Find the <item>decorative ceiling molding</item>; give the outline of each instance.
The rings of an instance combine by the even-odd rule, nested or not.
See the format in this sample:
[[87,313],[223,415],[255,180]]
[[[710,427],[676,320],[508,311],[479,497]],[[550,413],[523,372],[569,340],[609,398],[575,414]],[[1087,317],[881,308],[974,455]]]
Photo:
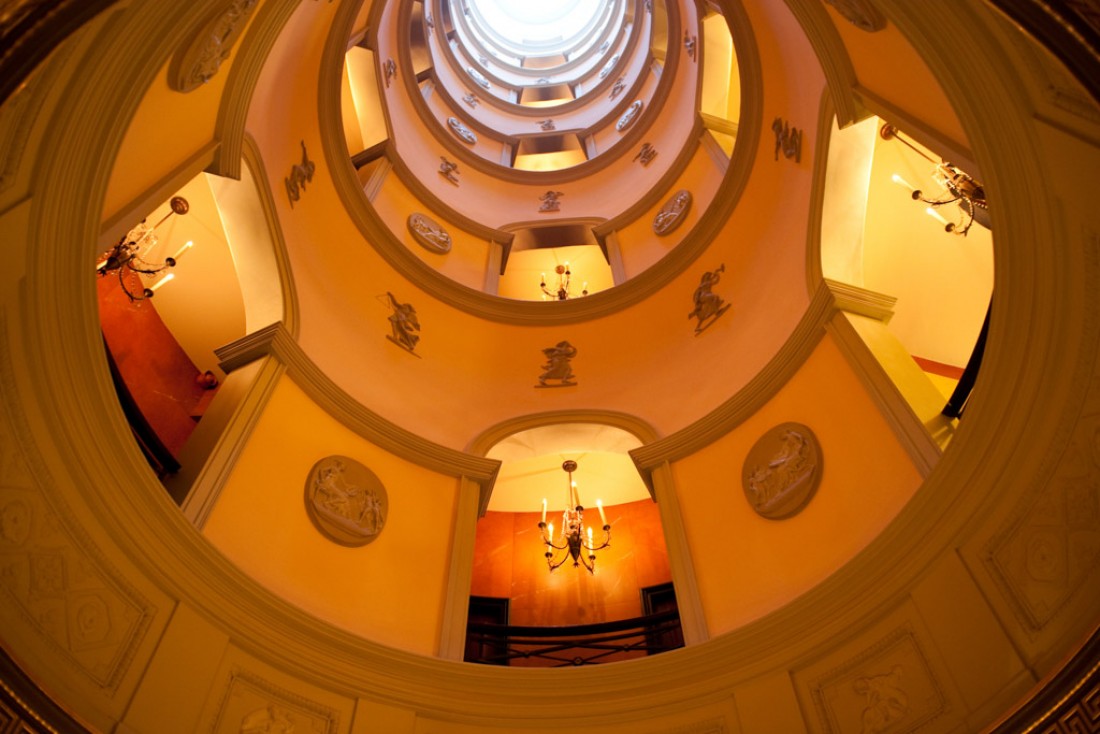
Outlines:
[[[1076,268],[1083,250],[1096,246],[1073,225],[1060,222],[1063,205],[1044,182],[1064,169],[1037,156],[1028,109],[1012,95],[995,40],[982,41],[983,26],[966,3],[940,3],[953,22],[953,38],[944,38],[942,17],[911,1],[879,0],[946,86],[967,129],[999,131],[973,141],[987,185],[1005,204],[994,211],[998,316],[991,326],[989,351],[965,427],[907,506],[866,549],[816,586],[782,608],[706,643],[662,656],[589,670],[538,671],[571,705],[569,725],[596,728],[613,718],[624,726],[685,714],[691,707],[724,700],[765,677],[788,678],[791,670],[820,660],[921,591],[930,569],[959,556],[959,547],[1009,515],[1014,503],[1038,500],[1050,465],[1068,453],[1062,439],[1080,419],[1079,388],[1095,377],[1096,291]],[[60,532],[92,534],[138,583],[159,589],[180,609],[193,609],[224,644],[254,656],[296,684],[385,705],[410,717],[497,728],[537,727],[560,713],[558,699],[532,695],[531,677],[491,666],[467,666],[407,653],[358,637],[304,612],[242,573],[188,524],[143,466],[110,394],[85,251],[98,231],[107,184],[124,128],[166,56],[160,45],[104,46],[74,76],[71,99],[50,121],[56,134],[38,155],[22,260],[12,261],[26,268],[18,298],[6,302],[0,316],[18,332],[2,337],[8,354],[19,354],[16,399],[32,424],[13,439],[19,450],[33,448],[50,457],[52,501],[74,508],[74,524],[63,523]],[[1042,649],[1034,653],[1031,631],[1018,626],[1012,614],[991,614],[1028,668],[1042,674],[1078,645],[1095,620],[1069,614],[1043,630]],[[200,10],[194,7],[133,3],[118,29],[127,37],[158,37]],[[999,687],[981,702],[964,702],[976,716],[1010,709],[1021,693]],[[32,670],[70,690],[64,668],[49,650],[34,650]],[[104,698],[74,694],[66,703],[77,713],[106,718]],[[163,661],[149,649],[132,659],[134,672]],[[962,70],[955,55],[961,41],[975,61]],[[486,690],[494,695],[491,713],[484,706]],[[11,638],[12,648],[26,648],[25,640]]]
[[739,140],[727,171],[706,214],[695,225],[691,233],[655,267],[651,267],[619,286],[584,298],[557,302],[527,302],[495,297],[454,282],[414,255],[389,229],[365,199],[360,183],[346,153],[339,111],[341,66],[345,52],[345,38],[355,19],[354,7],[339,6],[325,47],[318,93],[319,120],[325,161],[331,173],[335,189],[351,219],[384,259],[416,286],[454,308],[500,323],[558,325],[606,316],[643,300],[679,275],[702,253],[721,229],[744,190],[757,153],[761,124],[759,112],[763,97],[761,64],[751,25],[739,1],[730,0],[724,15],[732,37],[741,76],[741,98]]
[[264,356],[273,356],[287,367],[287,373],[311,400],[354,433],[391,453],[417,465],[448,476],[466,477],[477,482],[490,491],[500,465],[498,461],[444,447],[398,426],[356,401],[332,381],[306,354],[282,324],[278,322],[217,350],[221,368],[227,373]]
[[266,0],[256,12],[237,48],[228,74],[215,125],[215,138],[221,142],[209,172],[235,179],[240,178],[240,167],[242,159],[248,109],[265,61],[276,43],[279,34],[299,4],[299,0]]
[[833,97],[833,105],[841,128],[862,119],[858,106],[853,94],[857,79],[845,45],[836,28],[820,0],[784,0],[809,40],[826,79],[826,83]]

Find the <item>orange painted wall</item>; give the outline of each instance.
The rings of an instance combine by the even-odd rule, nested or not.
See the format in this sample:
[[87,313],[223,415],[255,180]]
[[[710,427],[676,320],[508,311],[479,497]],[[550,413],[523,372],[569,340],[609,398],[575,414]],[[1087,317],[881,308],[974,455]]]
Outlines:
[[[568,562],[552,573],[548,572],[538,529],[540,513],[489,512],[478,521],[471,595],[510,598],[510,625],[556,626],[593,623],[633,618],[643,614],[639,589],[672,581],[658,508],[651,500],[644,500],[605,508],[612,530],[612,547],[597,553],[596,572],[593,576]],[[594,509],[586,512],[586,521],[599,520]],[[593,533],[597,538],[601,533],[594,525]],[[560,516],[555,520],[547,518],[560,527]]]
[[[145,418],[168,449],[177,456],[197,424],[192,416],[207,392],[195,382],[199,371],[162,322],[152,301],[135,304],[130,302],[119,285],[117,275],[112,273],[96,280],[101,327],[107,345],[123,379]],[[134,274],[128,281],[128,287],[136,292],[143,286]]]
[[[921,477],[830,336],[826,335],[797,374],[763,407],[726,436],[672,466],[706,621],[712,635],[730,631],[785,605],[819,583],[862,550],[891,522],[920,485]],[[784,520],[768,520],[757,515],[743,495],[740,476],[747,453],[760,436],[776,425],[789,421],[804,423],[815,433],[821,448],[823,475],[815,496],[799,514]]]

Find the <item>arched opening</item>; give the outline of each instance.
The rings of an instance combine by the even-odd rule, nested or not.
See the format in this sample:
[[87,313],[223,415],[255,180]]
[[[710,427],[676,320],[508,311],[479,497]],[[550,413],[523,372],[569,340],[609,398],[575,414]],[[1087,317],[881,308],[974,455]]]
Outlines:
[[[475,541],[466,660],[496,664],[539,667],[590,664],[641,657],[683,645],[661,515],[627,452],[642,445],[638,437],[620,427],[593,423],[557,423],[518,431],[494,444],[487,455],[503,462],[487,510],[478,521]],[[571,554],[569,524],[576,523],[580,541]]]

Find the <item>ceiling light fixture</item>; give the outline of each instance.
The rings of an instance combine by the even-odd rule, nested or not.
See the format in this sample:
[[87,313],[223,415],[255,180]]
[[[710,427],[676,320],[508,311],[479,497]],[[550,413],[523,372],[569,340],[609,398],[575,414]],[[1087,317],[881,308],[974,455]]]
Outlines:
[[129,272],[152,275],[175,266],[179,258],[194,244],[190,241],[186,242],[173,256],[165,258],[162,263],[152,263],[143,259],[140,254],[146,253],[159,242],[155,230],[174,214],[185,215],[189,210],[189,203],[184,197],[176,196],[170,200],[170,212],[161,219],[155,226],[149,227],[144,220],[120,238],[119,242],[101,256],[101,260],[95,267],[100,278],[117,271],[120,287],[132,303],[153,297],[156,290],[175,277],[170,273],[150,287],[143,287],[137,295],[127,287],[126,280]]
[[[985,228],[989,229],[988,205],[982,185],[959,168],[946,161],[937,162],[901,136],[897,128],[889,124],[884,124],[880,130],[881,137],[886,140],[896,139],[936,166],[932,176],[936,183],[947,192],[949,198],[937,199],[925,198],[922,190],[911,185],[897,174],[892,175],[892,180],[910,191],[912,199],[929,205],[925,212],[942,223],[946,232],[965,236],[975,221]],[[935,208],[956,202],[961,213],[957,221],[951,222],[939,215]]]
[[[610,528],[601,501],[597,499],[597,506],[603,526],[604,538],[600,545],[594,545],[591,526],[583,530],[583,507],[580,501],[576,483],[572,478],[572,474],[577,468],[577,463],[572,460],[567,460],[561,465],[568,475],[567,503],[562,518],[562,528],[558,538],[558,543],[554,543],[554,531],[553,524],[546,524],[547,500],[543,498],[542,519],[538,524],[545,549],[544,554],[551,573],[571,557],[575,568],[582,565],[593,574],[597,552],[610,546]],[[556,549],[565,551],[557,561],[552,560]],[[587,556],[582,552],[588,550]]]
[[[551,290],[547,286],[545,273],[541,273],[540,288],[544,295],[543,300],[550,298],[557,300],[566,300],[574,296],[570,292],[571,273],[569,261],[565,261],[564,265],[557,265],[554,271],[558,277],[558,283],[555,290]],[[581,296],[588,296],[587,282],[583,282]]]

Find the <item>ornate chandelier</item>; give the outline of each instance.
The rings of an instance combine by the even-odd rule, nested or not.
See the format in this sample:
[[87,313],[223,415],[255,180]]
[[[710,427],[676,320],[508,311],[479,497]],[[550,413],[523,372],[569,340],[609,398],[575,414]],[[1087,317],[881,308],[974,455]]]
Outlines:
[[[570,293],[571,272],[569,262],[565,261],[564,265],[556,265],[554,272],[558,277],[558,281],[556,289],[552,290],[548,288],[546,281],[546,274],[542,272],[540,283],[540,287],[544,295],[544,301],[547,297],[557,300],[566,300],[574,296]],[[581,296],[588,296],[587,282],[582,285]]]
[[[554,536],[554,525],[546,523],[547,499],[543,498],[542,519],[538,524],[545,549],[544,554],[551,572],[572,558],[574,568],[582,565],[593,574],[597,551],[609,547],[611,526],[607,521],[601,501],[597,499],[597,506],[600,516],[604,535],[602,543],[598,545],[594,544],[591,526],[584,530],[583,525],[583,507],[580,501],[576,483],[571,477],[577,466],[576,461],[566,460],[561,467],[568,473],[567,505],[562,517],[562,527],[556,543]],[[566,551],[554,562],[554,555],[557,550]]]
[[144,287],[136,294],[127,287],[126,279],[130,272],[151,275],[175,266],[179,258],[194,244],[189,240],[172,256],[159,263],[152,263],[140,257],[158,243],[156,229],[174,214],[185,215],[189,210],[189,203],[184,197],[176,196],[170,200],[171,211],[152,227],[148,226],[144,220],[122,237],[119,242],[101,256],[101,260],[95,267],[100,278],[112,272],[117,272],[120,286],[131,302],[141,301],[153,297],[156,290],[175,276],[170,273],[150,287]]
[[[912,199],[930,205],[925,211],[943,223],[946,232],[965,236],[975,222],[988,229],[989,225],[988,206],[983,186],[962,170],[948,162],[944,161],[938,163],[900,135],[896,127],[885,123],[880,130],[881,137],[886,140],[896,139],[936,166],[932,176],[938,185],[947,192],[948,197],[939,199],[930,199],[925,197],[922,190],[913,186],[896,174],[892,177],[894,181],[910,190]],[[938,214],[935,208],[956,202],[960,211],[956,222],[949,221]]]

